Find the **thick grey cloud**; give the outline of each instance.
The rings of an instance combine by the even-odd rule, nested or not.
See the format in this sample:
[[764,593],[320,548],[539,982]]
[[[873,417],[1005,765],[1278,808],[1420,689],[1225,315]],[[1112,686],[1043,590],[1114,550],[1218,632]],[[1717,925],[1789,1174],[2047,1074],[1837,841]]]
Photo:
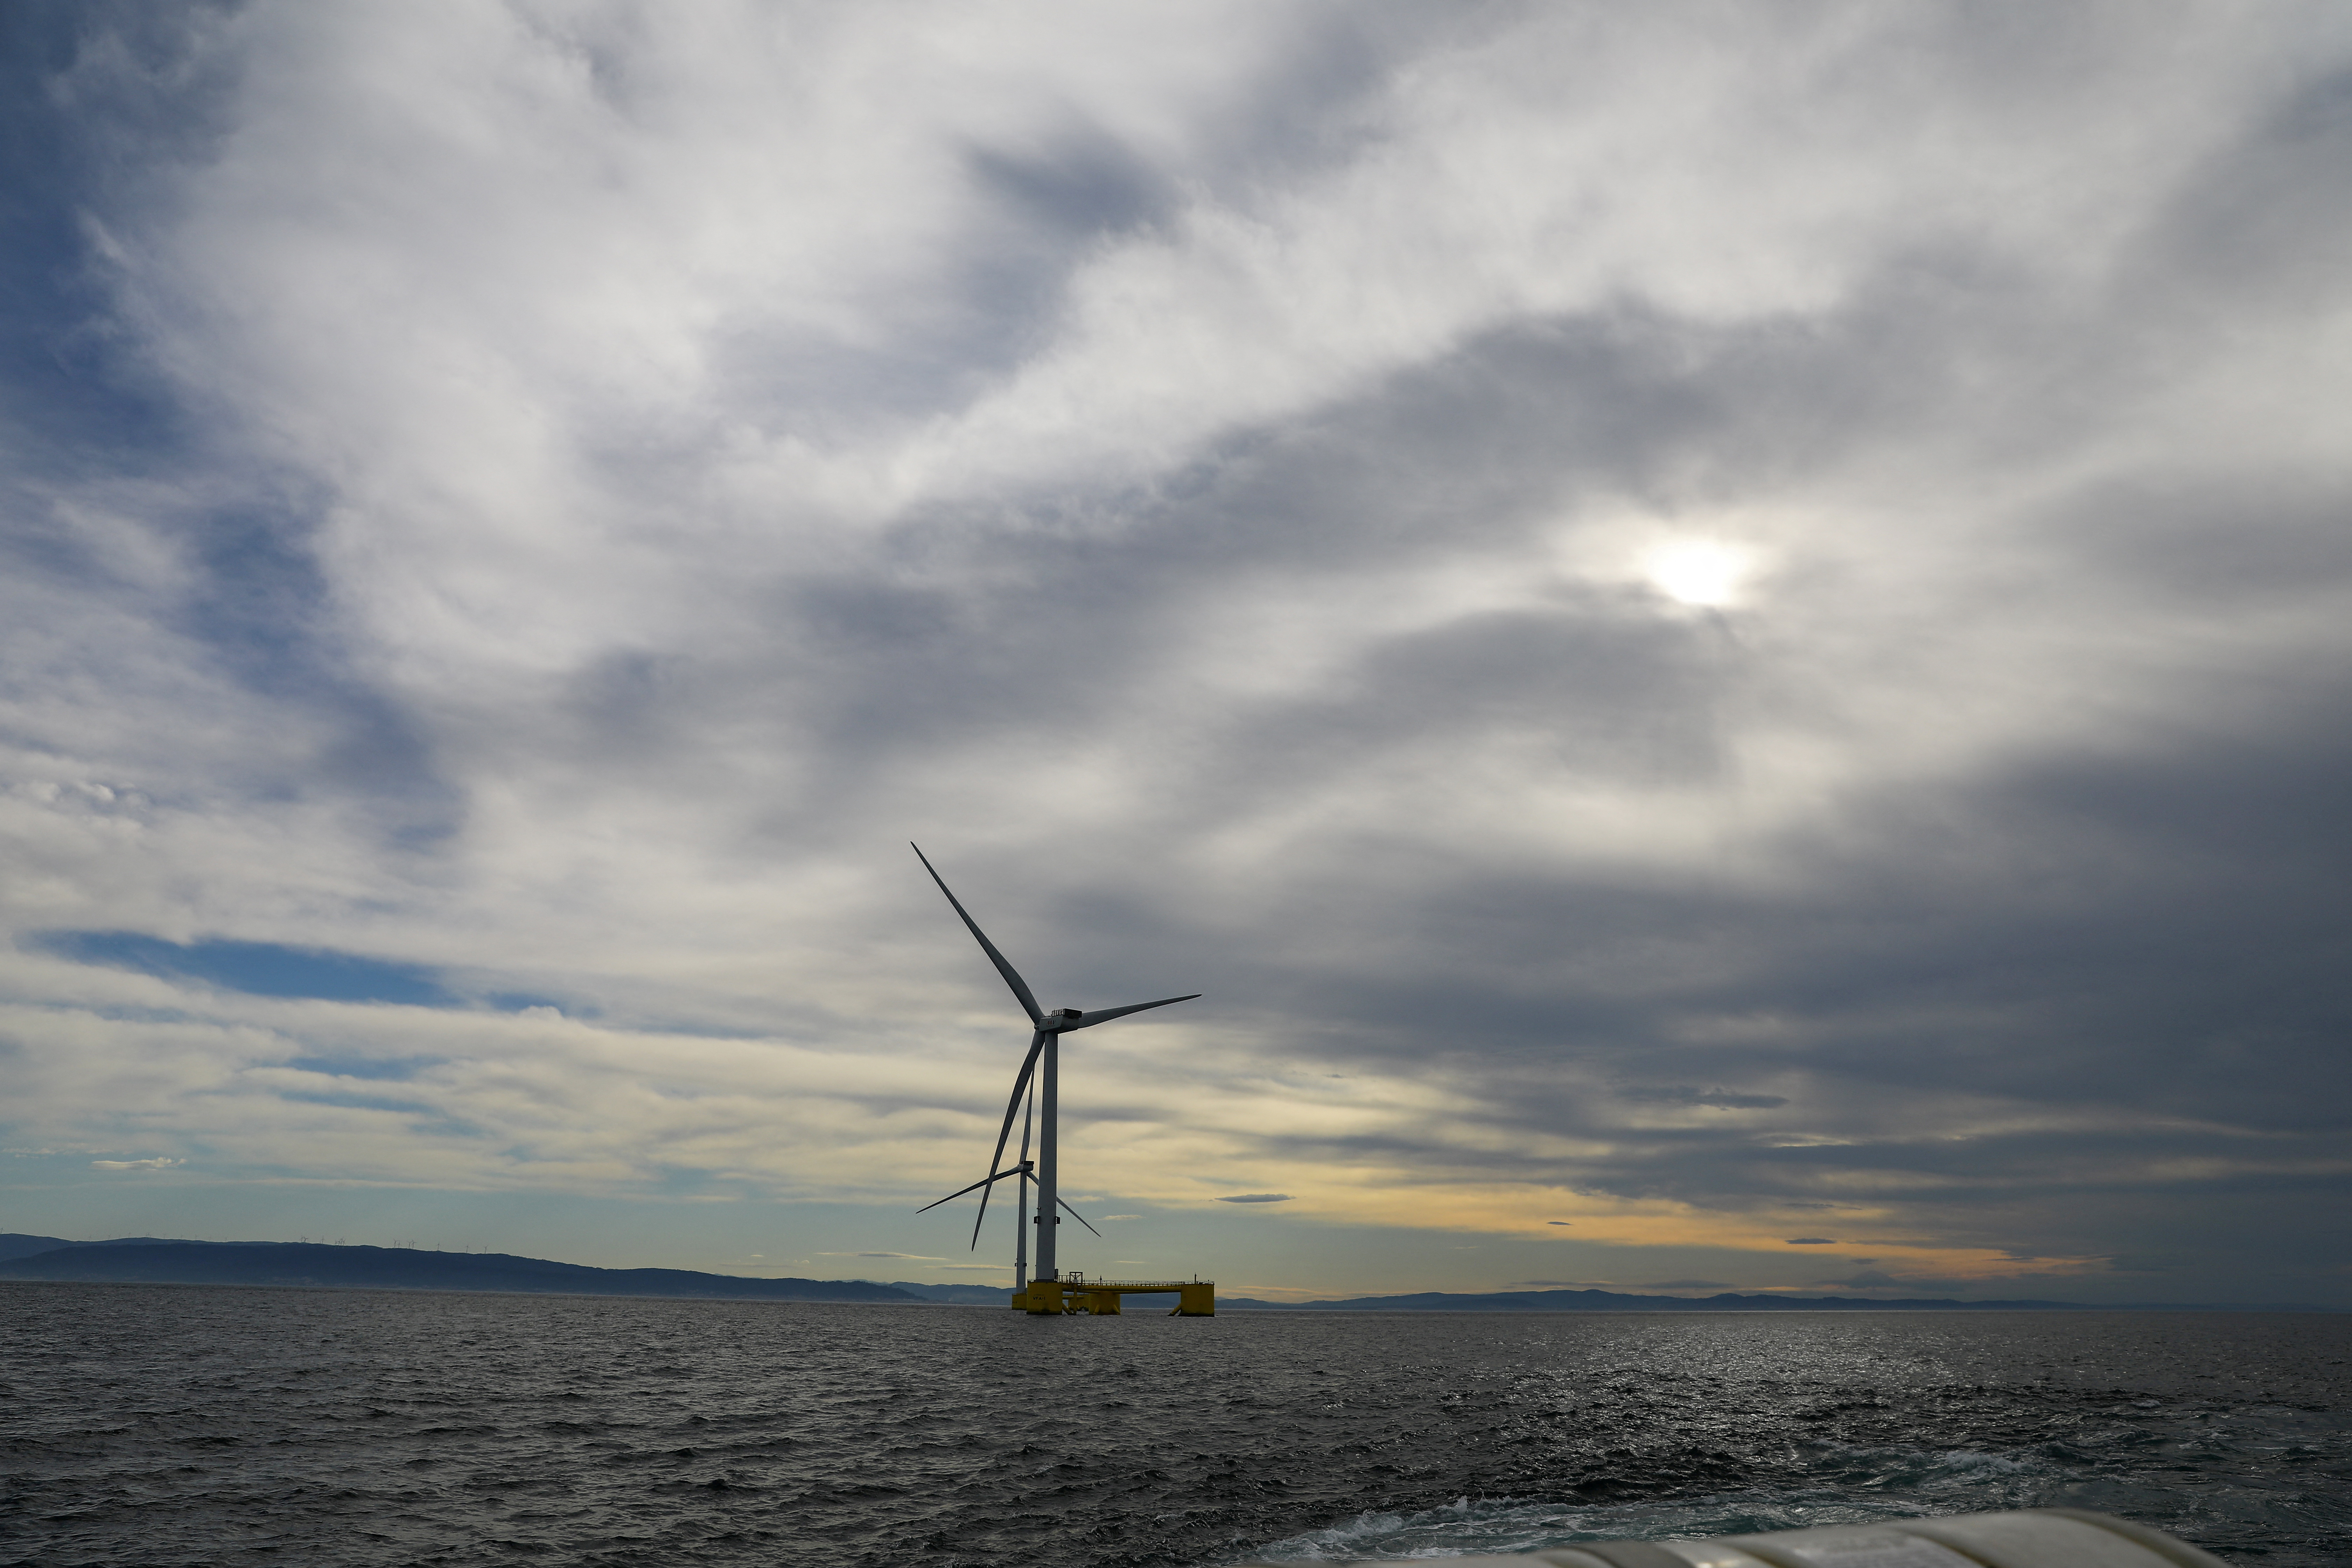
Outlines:
[[[2352,485],[2340,437],[2352,218],[2333,192],[2352,144],[2352,33],[2328,6],[1884,9],[1135,7],[1077,23],[1021,5],[856,14],[713,5],[687,20],[573,5],[366,14],[265,5],[188,10],[18,8],[5,338],[7,595],[0,729],[14,1143],[169,1180],[295,1183],[898,1205],[969,1164],[1003,1087],[1006,1005],[902,847],[917,837],[1052,1002],[1208,991],[1204,1003],[1087,1037],[1068,1079],[1116,1202],[1177,1226],[1244,1184],[1297,1194],[1264,1224],[1329,1229],[1328,1279],[1370,1286],[1402,1231],[1450,1229],[1552,1251],[1493,1269],[1861,1288],[2164,1299],[2343,1299],[2326,1244],[2343,1222]],[[937,1237],[894,1230],[765,1248],[913,1258]],[[1789,1254],[1815,1231],[1881,1237],[1864,1261]]]

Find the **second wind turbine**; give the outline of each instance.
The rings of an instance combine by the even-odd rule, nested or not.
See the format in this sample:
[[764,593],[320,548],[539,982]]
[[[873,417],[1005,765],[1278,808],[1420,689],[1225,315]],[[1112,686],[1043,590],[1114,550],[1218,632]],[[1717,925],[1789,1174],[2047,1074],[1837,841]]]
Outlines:
[[[1012,991],[1033,1024],[1033,1039],[1016,1077],[987,1177],[925,1208],[934,1207],[977,1189],[983,1194],[971,1243],[975,1250],[990,1193],[996,1182],[1018,1176],[1024,1190],[1023,1221],[1028,1221],[1025,1188],[1033,1174],[1037,1184],[1035,1277],[1038,1281],[1059,1281],[1055,1238],[1060,1213],[1067,1208],[1057,1191],[1058,1075],[1057,1043],[1060,1036],[1126,1016],[1197,997],[1195,994],[1092,1011],[1066,1008],[1043,1011],[1027,984],[971,917],[917,846],[909,845]],[[1038,1151],[1034,1166],[1027,1158],[1025,1124],[1023,1156],[1013,1168],[998,1168],[1014,1120],[1034,1076],[1039,1087]]]

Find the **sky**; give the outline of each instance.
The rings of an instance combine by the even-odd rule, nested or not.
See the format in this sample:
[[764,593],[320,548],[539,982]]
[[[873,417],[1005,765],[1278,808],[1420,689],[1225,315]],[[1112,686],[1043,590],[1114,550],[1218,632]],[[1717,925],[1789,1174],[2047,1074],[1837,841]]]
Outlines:
[[2352,1305],[2352,11],[2336,3],[1818,4],[925,3],[18,4],[0,8],[0,1230],[394,1244],[754,1274],[1010,1283],[1012,1221],[926,1203],[982,1174],[1027,1026],[908,847],[916,841],[1050,1007],[1203,996],[1071,1037],[1062,1062],[1064,1190],[1104,1238],[1064,1226],[1064,1266],[1272,1298],[1544,1288]]

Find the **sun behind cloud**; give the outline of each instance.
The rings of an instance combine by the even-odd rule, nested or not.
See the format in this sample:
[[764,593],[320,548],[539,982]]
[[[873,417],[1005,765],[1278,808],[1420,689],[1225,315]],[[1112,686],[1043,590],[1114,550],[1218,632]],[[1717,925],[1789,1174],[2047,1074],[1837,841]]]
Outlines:
[[1676,602],[1698,607],[1717,608],[1738,604],[1759,563],[1759,553],[1749,547],[1714,538],[1692,537],[1674,539],[1654,546],[1642,556],[1642,571],[1654,586]]

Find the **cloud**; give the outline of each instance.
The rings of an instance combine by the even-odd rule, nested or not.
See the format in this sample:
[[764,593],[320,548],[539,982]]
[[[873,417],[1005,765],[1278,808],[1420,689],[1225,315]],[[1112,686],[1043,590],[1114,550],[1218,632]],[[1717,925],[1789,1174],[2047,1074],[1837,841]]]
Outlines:
[[1071,19],[1015,4],[898,8],[811,32],[730,0],[669,27],[635,4],[446,17],[261,3],[214,16],[62,18],[4,68],[15,182],[0,353],[0,1026],[10,1140],[51,1149],[196,1148],[233,1210],[285,1184],[610,1202],[618,1236],[650,1198],[899,1213],[966,1183],[997,1129],[1027,1024],[902,847],[916,837],[1043,994],[1091,1005],[1202,989],[1205,999],[1074,1037],[1062,1077],[1069,1174],[1162,1214],[1208,1213],[1217,1171],[1251,1170],[1359,1240],[1390,1226],[1523,1236],[1531,1215],[1573,1204],[1577,1247],[1674,1246],[1681,1268],[1765,1279],[1823,1204],[1907,1276],[1992,1280],[2033,1268],[2117,1292],[2336,1300],[2345,1213],[2342,892],[2352,581],[2340,448],[2352,230],[2338,200],[2352,52],[2337,7],[2290,1],[2242,17],[2053,10],[1989,31],[1962,5],[1835,17],[1668,5],[1385,16],[1277,4]]
[[1218,1198],[1220,1202],[1241,1204],[1260,1204],[1293,1201],[1291,1194],[1267,1193],[1228,1195]]
[[817,1256],[929,1261],[944,1261],[939,1258],[893,1251],[866,1251],[862,1252],[821,1252]]
[[1787,1238],[1786,1245],[1794,1246],[1822,1246],[1838,1244],[1832,1238],[1811,1237]]
[[1132,1214],[1111,1214],[1102,1216],[1106,1222],[1141,1219],[1144,1215]]
[[1705,1279],[1675,1279],[1644,1283],[1640,1289],[1657,1290],[1730,1290],[1738,1288],[1728,1282]]
[[1547,1220],[1546,1225],[1556,1226],[1570,1226],[1572,1222],[1561,1220]]
[[158,1157],[134,1160],[113,1160],[99,1159],[89,1162],[92,1167],[104,1170],[154,1170],[166,1169],[184,1164],[185,1159]]

